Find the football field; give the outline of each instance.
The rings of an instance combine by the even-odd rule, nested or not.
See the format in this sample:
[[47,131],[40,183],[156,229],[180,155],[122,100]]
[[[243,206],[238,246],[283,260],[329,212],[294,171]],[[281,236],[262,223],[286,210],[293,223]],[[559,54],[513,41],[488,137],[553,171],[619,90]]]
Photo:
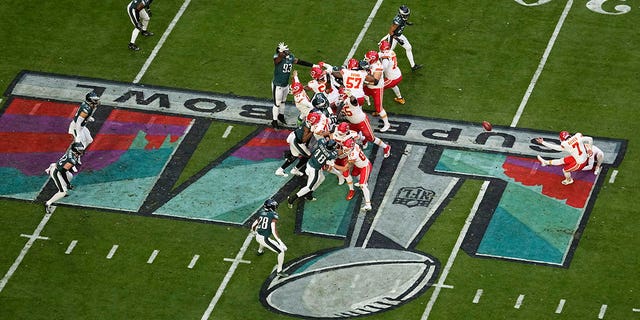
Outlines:
[[[640,242],[634,231],[640,211],[634,199],[640,197],[640,139],[633,133],[640,116],[635,104],[639,100],[640,58],[637,25],[640,20],[640,5],[634,0],[382,1],[247,1],[155,0],[151,6],[150,37],[138,36],[139,52],[126,48],[133,28],[126,11],[127,1],[7,1],[0,2],[2,57],[0,65],[0,239],[0,319],[409,319],[640,319]],[[344,199],[348,188],[330,174],[314,194],[318,201],[301,201],[289,209],[285,199],[305,184],[306,178],[273,174],[282,163],[289,129],[271,129],[273,55],[279,42],[285,42],[298,59],[340,65],[377,48],[403,3],[412,10],[405,32],[420,70],[412,71],[404,48],[395,47],[403,78],[399,86],[406,104],[397,104],[393,91],[386,89],[383,102],[391,123],[390,131],[374,133],[392,147],[390,158],[371,142],[364,152],[374,165],[369,182],[373,210],[359,211],[364,202],[360,188],[351,202]],[[57,202],[53,214],[46,214],[44,204],[57,190],[44,169],[60,158],[70,143],[67,127],[86,93],[94,89],[102,100],[88,127],[95,140],[87,151],[68,196]],[[566,155],[536,144],[537,136],[558,144],[560,130],[589,135],[605,155],[601,173],[574,172],[574,184],[564,185],[560,166],[542,166],[536,157],[560,158]],[[287,246],[283,278],[275,277],[276,254],[255,255],[258,245],[249,231],[253,215],[269,197],[280,201],[278,231]],[[293,124],[298,113],[289,95],[285,117]],[[302,83],[311,80],[308,67],[295,65]],[[383,123],[369,113],[374,129]],[[483,120],[494,125],[490,132],[481,127]]]

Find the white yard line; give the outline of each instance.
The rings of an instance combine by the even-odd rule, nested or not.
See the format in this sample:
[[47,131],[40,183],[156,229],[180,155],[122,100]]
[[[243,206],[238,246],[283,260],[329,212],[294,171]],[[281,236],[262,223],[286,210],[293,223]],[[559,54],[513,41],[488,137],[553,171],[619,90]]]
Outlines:
[[208,307],[200,319],[202,320],[210,319],[209,318],[222,294],[234,273],[237,267],[242,260],[242,258],[253,238],[253,234],[249,233],[244,242],[240,250],[237,254],[230,268],[224,278],[214,297],[212,299]]
[[[19,266],[29,250],[32,246],[35,241],[39,239],[39,236],[45,226],[51,217],[52,213],[46,213],[41,221],[21,251],[19,255],[16,259],[0,282],[0,291],[1,293],[8,282]],[[52,212],[55,211],[55,206],[54,209]]]
[[514,306],[515,309],[520,309],[524,300],[525,295],[521,294],[518,297]]
[[618,173],[618,170],[613,170],[613,171],[610,177],[609,182],[611,184],[613,184],[614,183]]
[[607,305],[605,304],[603,304],[600,309],[600,311],[598,315],[598,319],[603,319],[605,315],[607,309]]
[[561,299],[559,302],[559,303],[555,311],[556,314],[560,314],[562,311],[566,302],[566,300],[565,299]]
[[563,11],[552,35],[549,41],[541,59],[538,66],[528,87],[526,91],[518,109],[514,117],[510,126],[512,127],[516,127],[527,103],[543,70],[547,60],[556,40],[559,33],[573,3],[573,0],[568,0],[566,5]]
[[106,257],[106,259],[112,259],[112,258],[114,255],[119,246],[120,245],[113,245],[111,249]]
[[232,125],[228,125],[228,126],[222,136],[222,138],[227,138],[231,132],[231,131],[233,128],[233,126]]
[[476,291],[476,295],[475,295],[473,300],[472,303],[477,304],[478,304],[483,293],[483,289],[479,289]]
[[347,57],[343,63],[343,65],[347,65],[348,59],[352,58],[359,46],[363,39],[365,34],[372,22],[379,8],[384,0],[378,0],[374,6],[364,25],[359,34],[350,51],[347,56]]
[[422,316],[422,320],[428,319],[430,313],[441,290],[441,286],[445,283],[447,276],[451,269],[465,237],[472,221],[487,190],[490,181],[484,181],[479,193],[460,233],[444,268],[438,280],[438,286],[435,286],[434,290],[430,299]]
[[147,264],[152,264],[156,258],[159,253],[159,250],[154,250],[150,256],[147,261]]
[[152,62],[170,34],[180,18],[188,6],[191,0],[185,0],[185,1],[169,25],[163,34],[161,38],[157,44],[154,48],[152,52],[145,62],[142,68],[137,75],[133,81],[133,83],[138,83],[144,75]]

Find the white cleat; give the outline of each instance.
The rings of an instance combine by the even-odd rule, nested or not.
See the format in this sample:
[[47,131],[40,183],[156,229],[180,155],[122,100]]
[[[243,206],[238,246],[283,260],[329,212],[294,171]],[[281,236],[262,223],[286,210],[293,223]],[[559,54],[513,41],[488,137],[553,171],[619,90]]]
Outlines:
[[547,160],[545,160],[539,155],[538,154],[537,158],[539,162],[540,162],[542,166],[546,166],[547,164]]
[[365,204],[361,209],[361,211],[368,211],[372,210],[372,208],[371,204]]
[[387,124],[386,122],[380,130],[382,132],[387,132],[385,131],[389,130],[390,126],[390,124],[388,121]]
[[289,172],[292,174],[298,176],[302,176],[305,174],[301,171],[296,167],[295,167]]
[[601,173],[601,167],[597,166],[599,167],[596,167],[594,171],[594,175],[597,175],[595,176],[599,175],[600,171]]
[[338,176],[339,182],[338,180],[338,185],[342,185],[344,184],[346,179],[341,175]]
[[275,175],[279,176],[286,177],[289,175],[283,171],[285,170],[281,168],[278,168],[275,173]]
[[565,185],[569,185],[573,183],[575,181],[572,179],[566,179],[562,181],[562,184]]

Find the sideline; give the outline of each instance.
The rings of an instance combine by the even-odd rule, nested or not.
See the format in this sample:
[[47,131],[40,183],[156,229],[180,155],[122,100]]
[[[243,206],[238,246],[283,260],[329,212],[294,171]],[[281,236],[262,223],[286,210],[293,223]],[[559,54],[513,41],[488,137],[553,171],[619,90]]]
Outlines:
[[144,75],[155,58],[157,54],[163,45],[177,23],[188,6],[192,0],[185,0],[185,1],[171,22],[154,48],[152,52],[145,62],[143,66],[135,78],[132,82],[135,84],[139,83],[139,82]]

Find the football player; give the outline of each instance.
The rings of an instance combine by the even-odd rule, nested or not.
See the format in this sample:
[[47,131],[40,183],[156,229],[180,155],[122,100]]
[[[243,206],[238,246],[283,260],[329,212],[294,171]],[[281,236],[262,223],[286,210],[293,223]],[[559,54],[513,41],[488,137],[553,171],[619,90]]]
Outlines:
[[130,42],[128,46],[129,50],[138,51],[141,49],[135,43],[139,34],[142,33],[143,36],[148,37],[152,36],[155,34],[147,30],[151,15],[151,11],[150,6],[153,0],[132,0],[127,6],[127,12],[131,22],[135,26],[131,34]]
[[291,170],[291,173],[298,176],[304,176],[302,169],[306,164],[311,154],[308,146],[314,134],[313,130],[317,130],[318,125],[322,120],[323,116],[319,113],[315,112],[310,112],[307,116],[305,121],[293,131],[289,134],[286,140],[289,145],[289,151],[285,152],[285,162],[276,170],[275,175],[286,177],[289,175],[284,171],[287,168],[297,160],[298,160],[298,164]]
[[400,104],[405,104],[405,100],[402,96],[400,90],[398,86],[402,79],[402,73],[398,65],[396,53],[392,50],[391,51],[391,46],[388,41],[382,40],[379,46],[379,58],[383,64],[384,72],[384,90],[391,88],[395,95],[394,101]]
[[[338,143],[339,147],[338,155],[335,161],[336,165],[341,166],[346,166],[348,163],[348,149],[344,147],[345,142],[349,140],[359,141],[361,137],[358,133],[350,129],[348,122],[342,122],[337,125],[336,131],[332,134],[332,138]],[[346,181],[349,190],[345,200],[351,200],[355,194],[352,177],[346,172],[341,171],[334,168],[331,172],[338,176],[338,185],[342,185]]]
[[336,105],[339,100],[340,92],[339,94],[340,89],[337,81],[332,81],[332,77],[330,75],[328,70],[332,70],[334,68],[332,66],[323,62],[319,62],[318,65],[314,65],[311,70],[310,74],[312,78],[307,84],[307,88],[311,89],[316,94],[321,93],[325,94],[329,101],[329,105],[335,113],[336,110]]
[[352,138],[343,142],[343,147],[347,155],[348,163],[344,171],[353,176],[359,177],[358,186],[362,189],[365,205],[360,209],[364,211],[370,211],[372,208],[371,203],[370,192],[368,188],[368,181],[372,168],[372,164],[361,149],[359,145]]
[[297,70],[292,71],[293,79],[294,79],[291,86],[291,90],[294,97],[295,106],[300,111],[299,120],[300,125],[306,118],[309,112],[313,107],[310,99],[304,87],[298,78]]
[[276,48],[276,52],[273,56],[274,66],[274,76],[272,80],[272,95],[274,104],[272,108],[272,126],[276,129],[280,127],[278,121],[286,125],[287,123],[284,116],[285,103],[289,92],[289,83],[290,75],[293,69],[293,64],[303,65],[312,68],[313,64],[297,58],[291,53],[287,45],[283,42],[280,42]]
[[307,163],[305,171],[307,175],[307,181],[305,186],[301,188],[298,192],[287,198],[288,207],[292,208],[294,203],[298,198],[303,197],[307,200],[312,201],[317,199],[313,197],[313,193],[325,179],[323,172],[325,170],[331,170],[332,167],[336,167],[339,170],[344,170],[344,168],[335,165],[335,160],[337,157],[337,144],[335,140],[329,139],[319,139],[316,146],[312,151],[312,155]]
[[[534,139],[537,143],[553,150],[566,152],[570,154],[560,159],[545,160],[539,154],[537,158],[543,166],[550,165],[562,165],[565,178],[562,182],[563,185],[568,185],[573,183],[571,172],[584,170],[589,163],[589,158],[594,156],[593,147],[593,141],[592,137],[584,136],[579,132],[572,135],[567,131],[562,131],[559,133],[560,145],[558,145],[547,142],[541,137]],[[598,148],[600,158],[598,161],[596,175],[599,174],[604,155]]]
[[384,69],[377,52],[373,50],[367,52],[365,55],[365,60],[369,66],[368,70],[370,75],[373,77],[373,82],[367,82],[364,88],[365,95],[372,97],[374,101],[375,114],[380,117],[384,124],[380,131],[383,132],[387,131],[390,127],[390,125],[386,111],[382,105],[383,101],[384,79]]
[[379,138],[374,136],[373,131],[371,127],[367,116],[362,109],[361,105],[359,105],[356,98],[350,95],[349,91],[346,91],[343,104],[341,108],[341,114],[350,124],[350,129],[351,129],[357,132],[361,132],[365,139],[364,143],[372,142],[382,148],[383,148],[385,158],[389,157],[391,148],[392,147]]
[[86,128],[87,123],[95,121],[93,115],[100,103],[100,97],[93,91],[86,94],[85,99],[76,112],[70,124],[67,132],[73,136],[73,141],[82,143],[85,151],[93,141],[91,134],[87,127]]
[[73,187],[70,182],[73,177],[72,172],[78,172],[76,166],[80,164],[78,160],[84,152],[84,146],[79,142],[73,142],[62,157],[55,163],[53,163],[45,170],[56,185],[58,192],[53,195],[45,204],[46,213],[50,214],[53,212],[53,208],[52,204],[67,195],[67,191],[74,188]]
[[285,252],[288,248],[280,238],[277,231],[276,225],[279,219],[279,215],[276,211],[278,204],[274,199],[267,199],[264,203],[263,207],[256,213],[256,217],[251,226],[251,231],[255,236],[259,246],[257,251],[257,255],[260,256],[264,254],[264,248],[267,248],[277,254],[276,275],[281,278],[287,277],[289,275],[282,272]]
[[408,58],[412,71],[416,71],[424,67],[420,64],[415,64],[412,52],[412,47],[408,39],[404,34],[404,27],[414,24],[408,21],[410,15],[410,11],[409,7],[405,5],[401,5],[398,10],[398,14],[394,18],[388,33],[380,40],[379,45],[384,40],[388,41],[391,45],[392,51],[398,43],[405,49],[407,58]]

